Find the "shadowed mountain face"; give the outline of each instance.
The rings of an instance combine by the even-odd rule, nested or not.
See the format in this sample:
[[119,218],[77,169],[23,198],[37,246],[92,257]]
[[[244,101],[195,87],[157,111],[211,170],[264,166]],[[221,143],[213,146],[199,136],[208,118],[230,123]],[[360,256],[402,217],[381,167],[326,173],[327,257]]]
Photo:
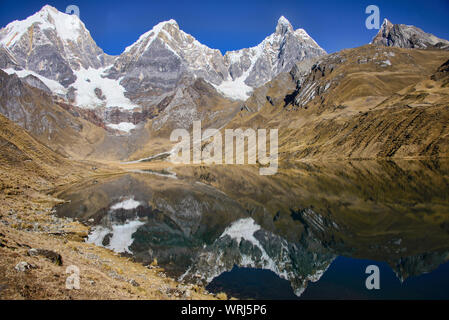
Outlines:
[[72,187],[56,194],[70,202],[56,208],[59,214],[69,216],[94,225],[88,241],[128,254],[145,263],[150,263],[155,259],[172,275],[188,282],[208,284],[225,272],[233,270],[234,266],[269,270],[281,278],[289,281],[294,293],[300,297],[310,282],[318,282],[337,256],[342,256],[387,262],[401,281],[436,269],[449,259],[448,207],[449,168],[447,162],[420,162],[416,161],[388,162],[363,161],[352,163],[334,163],[326,165],[288,165],[275,177],[261,177],[255,168],[214,168],[202,167],[173,169],[176,174],[151,172],[125,175]]

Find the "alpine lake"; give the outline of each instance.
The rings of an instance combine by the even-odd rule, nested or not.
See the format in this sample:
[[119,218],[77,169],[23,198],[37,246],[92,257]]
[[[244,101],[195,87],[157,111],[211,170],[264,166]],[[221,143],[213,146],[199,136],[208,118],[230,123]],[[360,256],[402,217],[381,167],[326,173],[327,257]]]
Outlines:
[[[362,161],[318,163],[284,163],[275,176],[261,176],[256,166],[191,166],[128,172],[69,186],[54,192],[56,196],[67,201],[55,208],[58,215],[75,219],[92,227],[87,241],[130,257],[144,264],[151,264],[155,259],[168,275],[183,282],[204,285],[209,292],[225,292],[230,296],[242,299],[449,299],[449,160],[377,161]],[[378,267],[378,289],[369,289],[366,284],[368,276],[367,267],[373,265]]]

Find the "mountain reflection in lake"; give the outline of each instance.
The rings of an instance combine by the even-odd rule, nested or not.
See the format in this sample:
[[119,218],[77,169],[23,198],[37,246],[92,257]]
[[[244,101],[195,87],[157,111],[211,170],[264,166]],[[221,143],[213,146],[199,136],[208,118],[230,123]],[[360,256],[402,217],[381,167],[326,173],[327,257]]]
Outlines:
[[[401,161],[359,161],[322,164],[285,164],[276,176],[259,176],[257,168],[243,166],[174,168],[168,177],[150,172],[130,173],[73,186],[57,193],[58,197],[71,201],[56,208],[59,215],[74,218],[93,226],[88,241],[134,257],[138,261],[148,264],[156,259],[169,275],[186,282],[204,284],[211,291],[224,291],[236,297],[281,299],[300,298],[449,298],[449,271],[446,263],[449,259],[449,162]],[[369,291],[365,288],[365,269],[370,263],[381,266],[381,290]]]

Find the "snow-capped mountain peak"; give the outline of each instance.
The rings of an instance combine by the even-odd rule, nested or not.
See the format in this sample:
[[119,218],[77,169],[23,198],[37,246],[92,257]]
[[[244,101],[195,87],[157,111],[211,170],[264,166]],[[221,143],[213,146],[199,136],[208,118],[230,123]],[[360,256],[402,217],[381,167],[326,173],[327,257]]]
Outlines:
[[156,25],[150,30],[141,35],[137,41],[125,49],[125,53],[130,51],[138,45],[140,49],[145,44],[142,50],[146,50],[151,44],[162,32],[167,33],[169,32],[170,28],[174,28],[179,30],[179,25],[175,20],[171,19],[170,20],[161,22]]
[[114,79],[121,79],[121,83],[131,96],[136,95],[142,96],[142,88],[152,93],[147,95],[146,103],[156,101],[163,95],[176,89],[180,84],[180,80],[187,77],[191,79],[202,78],[213,84],[220,84],[229,74],[224,62],[223,56],[219,50],[212,49],[202,44],[191,35],[181,30],[177,22],[173,20],[160,22],[147,32],[140,36],[136,42],[128,47],[116,60],[113,65],[108,71],[108,77]]
[[0,43],[4,46],[9,48],[15,45],[18,40],[20,40],[23,35],[30,32],[30,28],[37,26],[41,30],[45,30],[50,29],[55,30],[60,39],[64,41],[71,41],[75,42],[85,28],[84,24],[79,19],[77,15],[69,15],[61,12],[49,5],[45,5],[40,11],[22,21],[17,20],[7,25],[5,29],[2,31]]
[[[281,72],[288,71],[292,68],[295,62],[326,53],[302,28],[295,31],[290,22],[283,15],[278,21],[274,32],[255,47],[228,52],[223,57],[219,50],[211,49],[180,29],[178,23],[174,20],[165,21],[157,24],[152,29],[145,33],[120,56],[110,70],[109,76],[116,79],[124,77],[123,83],[128,91],[141,91],[140,87],[144,86],[154,91],[164,91],[173,90],[182,75],[189,74],[196,78],[203,78],[217,88],[220,92],[229,97],[242,100],[246,99],[253,88],[262,85]],[[166,70],[167,66],[171,67],[169,75]],[[159,79],[165,79],[162,87]],[[160,66],[156,61],[165,62]],[[156,77],[160,83],[153,82]],[[148,62],[151,56],[151,65]]]
[[[258,45],[254,47],[235,51],[227,52],[225,56],[225,61],[229,65],[229,69],[231,80],[225,81],[218,89],[225,94],[229,96],[236,93],[235,89],[239,88],[246,92],[239,92],[239,97],[243,97],[247,96],[247,92],[266,83],[282,72],[290,71],[290,70],[296,62],[309,58],[327,54],[307,33],[304,29],[299,29],[295,31],[290,22],[282,15],[278,21],[276,27],[275,32],[267,37]],[[233,86],[236,82],[239,86]]]
[[293,27],[289,21],[283,16],[281,16],[278,21],[276,28],[276,33],[278,34],[282,34],[282,35],[288,32],[293,32]]
[[188,60],[190,68],[195,70],[206,68],[206,64],[211,64],[210,59],[222,54],[218,50],[209,48],[198,41],[191,35],[186,33],[180,29],[178,23],[172,19],[170,20],[161,22],[156,25],[150,30],[142,35],[135,43],[128,47],[122,55],[132,55],[138,58],[147,51],[148,51],[153,44],[157,39],[159,45],[163,45],[179,58],[182,59]]
[[7,49],[19,66],[47,78],[58,82],[67,87],[76,81],[75,71],[92,68],[97,69],[106,66],[111,60],[96,44],[82,21],[77,16],[63,13],[51,6],[45,5],[40,11],[21,21],[13,21],[0,31],[0,45]]

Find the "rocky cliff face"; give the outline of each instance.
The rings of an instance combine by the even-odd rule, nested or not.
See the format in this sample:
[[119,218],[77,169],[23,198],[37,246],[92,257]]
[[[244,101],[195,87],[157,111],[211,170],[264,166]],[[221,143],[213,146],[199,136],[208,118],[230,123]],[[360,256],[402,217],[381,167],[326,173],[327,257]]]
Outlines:
[[373,40],[372,43],[393,47],[407,48],[428,49],[440,49],[449,50],[449,41],[439,38],[416,27],[402,24],[392,24],[389,20],[385,19],[379,32]]
[[0,46],[0,69],[6,69],[10,68],[19,70],[21,68],[18,64],[16,60],[14,58],[11,53],[7,48],[3,47]]
[[281,17],[278,22],[275,33],[272,34],[256,47],[229,52],[225,54],[225,59],[229,67],[229,73],[233,80],[244,78],[243,82],[253,88],[258,87],[271,80],[281,72],[289,72],[297,62],[327,54],[307,33],[304,29],[293,30],[293,27],[285,17]]
[[443,81],[445,87],[446,85],[447,87],[449,80],[449,60],[447,61],[439,67],[434,75],[432,75],[431,79],[435,81]]

